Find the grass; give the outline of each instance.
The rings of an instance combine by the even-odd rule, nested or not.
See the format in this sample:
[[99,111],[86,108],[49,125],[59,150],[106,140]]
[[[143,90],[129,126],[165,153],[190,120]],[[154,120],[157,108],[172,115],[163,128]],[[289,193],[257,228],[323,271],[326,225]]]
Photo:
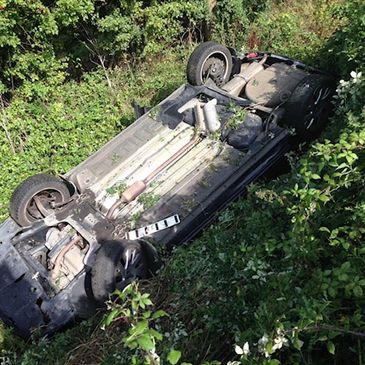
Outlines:
[[[198,239],[186,247],[178,248],[158,277],[142,285],[140,290],[152,293],[157,308],[163,308],[171,315],[163,322],[164,344],[157,350],[163,353],[173,347],[182,350],[186,359],[195,364],[214,359],[225,361],[235,358],[232,344],[244,342],[246,338],[257,339],[275,323],[297,316],[299,307],[306,316],[323,314],[316,306],[306,307],[299,294],[304,286],[316,286],[303,283],[302,277],[289,275],[288,261],[295,265],[310,263],[307,272],[316,267],[307,255],[299,256],[301,260],[289,257],[307,248],[289,240],[291,223],[284,188],[300,173],[300,169],[294,173],[264,187],[252,187],[247,198],[239,201],[218,216],[218,220]],[[185,80],[184,73],[187,57],[191,50],[177,48],[164,55],[134,66],[123,65],[108,71],[112,86],[110,89],[99,73],[87,74],[80,83],[70,82],[63,85],[57,92],[34,101],[29,101],[20,96],[14,100],[8,112],[7,119],[23,120],[23,135],[12,123],[8,124],[12,144],[4,137],[1,151],[4,159],[3,174],[0,187],[3,191],[0,202],[0,218],[7,216],[6,206],[12,189],[29,174],[44,171],[64,172],[96,150],[116,133],[133,121],[131,102],[135,100],[142,105],[154,105],[167,96]],[[243,48],[263,48],[312,62],[319,60],[326,65],[326,56],[321,51],[335,29],[347,21],[334,15],[333,10],[343,2],[339,0],[301,2],[292,0],[272,2],[269,8],[255,19]],[[116,324],[104,331],[100,329],[98,316],[47,340],[24,342],[13,336],[8,328],[0,328],[0,346],[3,356],[17,354],[17,363],[22,365],[51,364],[125,364],[129,360],[121,343],[124,328]],[[43,120],[66,129],[52,138],[55,129],[40,127]],[[294,354],[290,364],[303,364],[303,354]],[[321,350],[322,364],[331,363],[332,358]],[[29,142],[36,130],[41,135],[35,144]],[[330,302],[321,303],[330,306],[336,301],[334,297]],[[99,113],[85,113],[88,107]],[[281,317],[285,304],[289,310]],[[286,292],[285,284],[292,289]],[[285,248],[283,242],[290,242]],[[272,285],[267,288],[265,281]],[[89,104],[92,99],[96,105]],[[96,132],[100,128],[104,133]],[[321,245],[315,249],[321,251]]]

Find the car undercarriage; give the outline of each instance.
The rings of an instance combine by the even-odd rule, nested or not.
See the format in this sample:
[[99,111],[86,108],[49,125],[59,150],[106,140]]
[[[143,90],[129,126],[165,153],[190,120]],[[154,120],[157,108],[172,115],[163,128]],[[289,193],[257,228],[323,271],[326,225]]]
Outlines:
[[[193,239],[209,222],[215,219],[216,214],[244,192],[247,186],[262,176],[300,141],[314,138],[323,126],[332,92],[329,79],[322,71],[310,68],[299,62],[268,53],[255,53],[238,56],[213,42],[205,42],[191,56],[187,71],[190,84],[183,85],[159,104],[143,115],[93,155],[59,178],[40,174],[29,178],[15,190],[10,205],[11,216],[0,227],[0,275],[2,282],[0,293],[0,317],[15,327],[20,336],[28,336],[36,330],[43,334],[50,334],[79,318],[87,318],[117,288],[121,289],[137,278],[145,278],[159,268],[158,247],[171,248]],[[293,111],[300,113],[292,125]],[[303,106],[297,100],[309,100]]]

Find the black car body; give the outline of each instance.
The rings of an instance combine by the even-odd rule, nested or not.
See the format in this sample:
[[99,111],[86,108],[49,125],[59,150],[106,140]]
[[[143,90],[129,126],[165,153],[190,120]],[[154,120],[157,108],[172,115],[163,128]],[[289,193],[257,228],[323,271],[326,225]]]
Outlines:
[[[144,277],[158,265],[156,246],[164,246],[170,248],[191,240],[214,218],[216,213],[245,191],[248,185],[262,176],[300,140],[312,138],[322,127],[331,93],[330,78],[321,71],[284,57],[262,52],[240,56],[212,42],[207,42],[198,48],[189,61],[188,78],[195,85],[185,84],[110,141],[92,156],[58,179],[41,174],[26,180],[14,193],[10,207],[11,215],[0,227],[0,318],[14,326],[20,335],[28,336],[38,328],[42,334],[50,334],[79,318],[87,318],[114,288],[122,288],[137,277]],[[241,77],[252,62],[263,67],[246,81],[237,95],[225,86]],[[316,102],[322,109],[315,121],[305,120],[302,109],[315,109]],[[218,128],[209,130],[207,120],[212,117]],[[290,110],[299,97],[296,117]],[[213,111],[210,115],[204,108],[209,101]],[[218,65],[222,70],[218,77],[213,77]],[[309,128],[297,126],[299,122],[310,124]],[[207,80],[199,80],[195,75],[207,76]],[[197,63],[201,61],[202,67],[197,75]],[[203,116],[198,127],[199,113]],[[289,121],[296,118],[294,125]],[[306,105],[299,104],[305,99]]]

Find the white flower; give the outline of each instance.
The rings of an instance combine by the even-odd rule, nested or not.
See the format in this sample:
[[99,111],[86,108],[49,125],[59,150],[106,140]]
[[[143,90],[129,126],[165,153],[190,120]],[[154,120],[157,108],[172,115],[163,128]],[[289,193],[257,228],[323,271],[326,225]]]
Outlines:
[[264,357],[269,357],[270,354],[268,352],[266,348],[266,344],[267,344],[269,340],[267,335],[265,333],[258,341],[258,348],[259,352],[263,353],[266,356]]
[[360,81],[361,77],[362,77],[362,73],[361,72],[355,73],[357,72],[353,71],[350,74],[350,75],[353,79],[353,81],[352,79],[353,83],[358,83],[356,82]]
[[281,349],[284,344],[288,342],[288,340],[282,335],[280,335],[275,338],[274,339],[274,345],[272,346],[272,350],[273,352],[277,350],[277,349]]
[[266,345],[268,342],[268,337],[265,333],[258,341],[258,344],[261,345]]
[[244,351],[240,346],[236,345],[235,346],[235,350],[236,354],[241,355],[243,355]]
[[250,353],[249,344],[250,343],[246,342],[245,343],[243,347],[243,352],[246,356],[247,355]]
[[241,347],[237,345],[235,345],[235,350],[236,354],[241,355],[248,355],[250,352],[249,347],[249,343],[247,342],[242,346],[244,347]]

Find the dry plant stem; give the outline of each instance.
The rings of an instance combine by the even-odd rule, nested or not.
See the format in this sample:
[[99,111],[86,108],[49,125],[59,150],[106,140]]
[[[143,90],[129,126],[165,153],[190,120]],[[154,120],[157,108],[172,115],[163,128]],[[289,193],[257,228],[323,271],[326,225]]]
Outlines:
[[3,99],[1,95],[0,98],[0,104],[2,117],[1,118],[1,126],[3,129],[5,133],[7,139],[9,143],[11,150],[13,154],[16,154],[16,152],[14,144],[11,138],[11,136],[7,128],[7,118],[4,110],[5,108],[5,104]]
[[108,85],[110,89],[113,89],[113,86],[108,74],[107,68],[105,66],[105,57],[98,54],[97,56],[103,69],[105,76],[107,80]]
[[101,53],[98,48],[94,40],[90,37],[89,33],[86,28],[82,26],[85,33],[87,37],[87,41],[90,43],[91,47],[85,42],[83,42],[84,46],[91,52],[89,53],[96,55],[99,61],[99,63],[97,63],[92,60],[89,60],[93,63],[102,67],[109,87],[111,89],[113,89],[113,85],[109,77],[108,71],[105,65],[105,56],[101,55]]
[[[322,325],[304,327],[304,328],[298,330],[298,332],[310,331],[327,330],[334,331],[346,334],[349,334],[358,337],[365,338],[365,333],[356,331],[349,330],[339,327],[332,325],[324,324],[320,324]],[[285,330],[284,333],[287,334],[292,333],[293,329],[289,329],[291,330]]]
[[155,359],[152,354],[148,351],[147,353],[146,351],[147,357],[148,357],[152,364],[153,365],[159,365],[159,362],[155,360]]

